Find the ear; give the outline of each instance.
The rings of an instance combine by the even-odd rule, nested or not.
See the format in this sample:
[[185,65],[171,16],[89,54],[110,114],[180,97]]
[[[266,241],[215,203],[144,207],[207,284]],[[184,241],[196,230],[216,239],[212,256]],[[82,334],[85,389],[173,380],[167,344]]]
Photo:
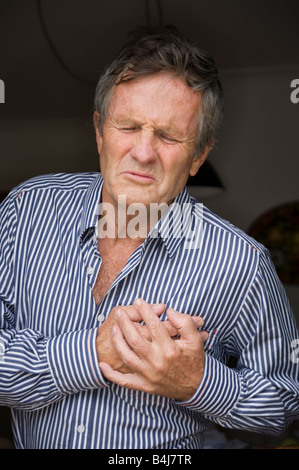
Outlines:
[[96,139],[98,152],[100,155],[100,153],[102,146],[102,136],[100,133],[99,128],[100,120],[100,116],[98,112],[96,110],[93,115],[93,119],[96,135]]
[[209,145],[208,147],[207,145],[204,151],[204,152],[194,157],[194,158],[191,165],[190,170],[189,172],[190,176],[195,176],[197,173],[199,169],[206,160],[210,152],[213,147],[213,145]]

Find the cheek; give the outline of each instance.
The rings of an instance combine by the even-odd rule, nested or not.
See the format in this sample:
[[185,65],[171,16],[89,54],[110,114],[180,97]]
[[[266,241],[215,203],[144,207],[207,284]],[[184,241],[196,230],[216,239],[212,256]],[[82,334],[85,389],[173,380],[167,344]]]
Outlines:
[[173,181],[173,183],[185,182],[188,178],[190,166],[190,162],[188,158],[183,158],[183,152],[173,151],[175,152],[169,152],[168,156],[163,160],[162,164],[164,171],[164,176],[169,182]]
[[104,139],[100,154],[100,161],[103,167],[110,167],[114,165],[120,153],[117,145],[109,143],[107,143]]
[[134,144],[131,136],[118,135],[120,133],[113,133],[109,140],[109,144],[105,148],[105,155],[109,156],[109,160],[117,161],[122,159],[128,154],[129,154]]
[[188,177],[188,175],[184,169],[176,164],[163,168],[163,180],[160,186],[159,191],[162,196],[163,194],[163,199],[168,201],[173,199],[179,194],[186,184]]

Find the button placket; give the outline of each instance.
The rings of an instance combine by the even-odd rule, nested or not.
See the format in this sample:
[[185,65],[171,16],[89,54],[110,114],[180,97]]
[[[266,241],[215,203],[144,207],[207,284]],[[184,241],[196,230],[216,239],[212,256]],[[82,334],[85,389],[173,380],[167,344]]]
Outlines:
[[88,266],[87,269],[87,273],[88,275],[92,275],[94,272],[94,268],[92,266]]
[[105,319],[105,317],[103,313],[100,313],[97,317],[97,319],[99,323],[103,323]]

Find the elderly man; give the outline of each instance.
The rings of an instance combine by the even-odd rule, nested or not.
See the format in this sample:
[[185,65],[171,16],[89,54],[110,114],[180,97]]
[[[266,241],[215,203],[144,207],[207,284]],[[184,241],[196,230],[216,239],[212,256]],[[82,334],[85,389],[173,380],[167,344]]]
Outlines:
[[[265,248],[191,198],[185,187],[188,177],[197,173],[214,144],[223,106],[222,90],[213,61],[171,27],[130,41],[102,74],[96,91],[94,120],[101,173],[49,175],[35,178],[15,188],[1,206],[1,251],[0,290],[1,326],[0,403],[11,407],[16,447],[21,448],[156,448],[189,449],[202,447],[202,435],[210,421],[231,428],[280,433],[298,412],[298,364],[291,360],[292,343],[299,335],[289,304]],[[236,358],[236,368],[227,366],[230,355]],[[152,212],[158,208],[162,211],[153,223]],[[136,224],[136,212],[143,213]]]

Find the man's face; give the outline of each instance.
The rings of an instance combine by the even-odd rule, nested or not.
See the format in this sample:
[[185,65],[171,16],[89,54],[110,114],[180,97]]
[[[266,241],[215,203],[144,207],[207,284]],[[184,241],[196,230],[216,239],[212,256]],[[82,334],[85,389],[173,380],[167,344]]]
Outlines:
[[191,90],[180,78],[165,74],[161,74],[134,80],[115,86],[108,109],[107,117],[104,123],[102,136],[98,130],[98,112],[94,117],[96,129],[98,150],[100,155],[100,166],[104,181],[102,193],[102,201],[117,204],[119,194],[125,196],[127,204],[136,203],[141,203],[149,207],[150,203],[169,203],[176,197],[186,184],[189,174],[194,175],[204,161],[207,155],[195,156],[195,147],[198,128],[201,117],[201,93]]

